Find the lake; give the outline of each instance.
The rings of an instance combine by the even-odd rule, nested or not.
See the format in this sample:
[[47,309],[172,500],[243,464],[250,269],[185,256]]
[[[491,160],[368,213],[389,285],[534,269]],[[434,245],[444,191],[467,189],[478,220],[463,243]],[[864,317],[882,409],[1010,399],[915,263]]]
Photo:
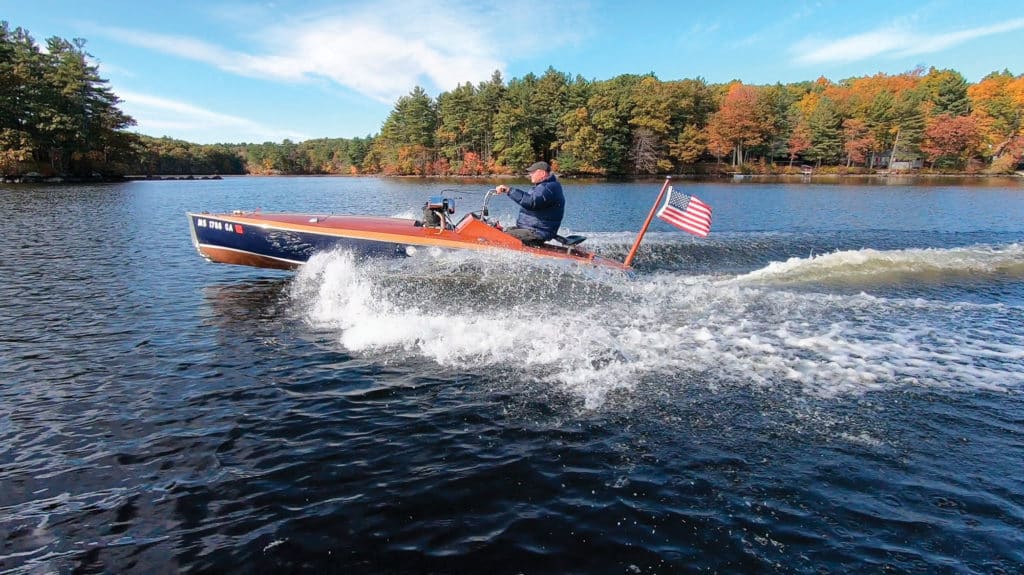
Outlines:
[[[386,573],[1021,573],[1024,565],[1024,180],[843,180],[832,183],[675,182],[715,208],[712,234],[701,240],[656,221],[628,275],[501,254],[421,252],[402,260],[366,261],[345,253],[320,254],[295,273],[210,264],[191,245],[185,212],[250,209],[415,216],[428,195],[449,193],[461,214],[477,208],[491,182],[357,178],[236,178],[213,181],[146,181],[85,186],[25,185],[0,188],[0,573],[303,572]],[[624,258],[662,183],[567,182],[564,232],[589,236],[584,245],[609,257]],[[500,197],[490,207],[505,223],[515,218],[516,206]]]

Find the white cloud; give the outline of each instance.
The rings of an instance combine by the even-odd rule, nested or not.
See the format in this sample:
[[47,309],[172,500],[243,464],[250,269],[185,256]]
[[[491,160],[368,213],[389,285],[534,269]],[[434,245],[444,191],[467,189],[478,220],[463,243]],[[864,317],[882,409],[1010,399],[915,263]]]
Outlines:
[[[554,21],[560,13],[585,20],[587,11],[568,5],[555,8],[535,2],[506,2],[492,5],[464,0],[393,0],[366,5],[355,4],[331,11],[277,20],[254,28],[251,49],[235,50],[191,37],[158,34],[145,31],[105,28],[99,31],[122,42],[201,62],[238,75],[288,82],[303,82],[325,79],[388,104],[418,85],[437,90],[450,90],[461,82],[487,80],[495,70],[504,70],[507,55],[529,55],[540,50],[547,51],[574,40],[587,27],[581,23],[574,24],[576,32],[564,32],[565,22]],[[535,15],[550,14],[552,19],[537,19]]]
[[938,52],[978,38],[1007,32],[1024,28],[1024,18],[1007,21],[989,26],[978,27],[950,33],[928,35],[909,30],[902,26],[892,26],[831,41],[808,39],[802,41],[793,46],[791,50],[797,63],[802,64],[845,63],[881,56],[897,57]]
[[133,78],[137,76],[132,70],[117,65],[104,62],[95,59],[94,62],[98,67],[101,77],[108,79],[113,75],[129,78]]
[[911,55],[941,51],[965,42],[978,38],[1012,31],[1024,28],[1024,17],[989,26],[974,28],[962,31],[928,37],[922,36],[903,50],[903,54]]
[[109,27],[103,27],[98,30],[105,35],[121,42],[181,57],[212,64],[217,64],[219,60],[226,60],[235,56],[224,50],[212,44],[184,36],[167,35],[143,31]]
[[305,135],[293,131],[281,130],[244,118],[212,111],[184,102],[140,93],[119,91],[118,95],[123,101],[121,109],[137,120],[136,130],[148,134],[175,137],[198,143],[279,141],[287,138],[298,141],[307,139]]

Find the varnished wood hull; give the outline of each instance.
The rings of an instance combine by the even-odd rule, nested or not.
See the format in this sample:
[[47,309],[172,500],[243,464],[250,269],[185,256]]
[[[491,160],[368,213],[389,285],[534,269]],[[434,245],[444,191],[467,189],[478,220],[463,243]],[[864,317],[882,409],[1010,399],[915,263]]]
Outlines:
[[235,212],[219,214],[188,213],[193,243],[203,257],[213,262],[279,269],[294,269],[302,265],[315,253],[339,249],[352,251],[364,257],[404,257],[424,248],[516,251],[539,257],[562,259],[615,268],[625,269],[622,263],[607,259],[579,249],[554,245],[530,246],[471,215],[465,217],[451,229],[423,227],[411,219],[364,216],[344,216],[315,214]]

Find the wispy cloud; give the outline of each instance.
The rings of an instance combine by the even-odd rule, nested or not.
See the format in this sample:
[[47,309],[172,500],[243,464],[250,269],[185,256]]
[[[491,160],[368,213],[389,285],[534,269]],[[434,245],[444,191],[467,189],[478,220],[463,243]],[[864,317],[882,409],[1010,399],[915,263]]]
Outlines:
[[176,137],[184,137],[175,134],[188,135],[187,139],[198,143],[279,141],[287,138],[299,141],[307,139],[305,135],[292,131],[277,129],[245,118],[216,112],[184,102],[141,93],[120,91],[118,95],[123,100],[122,109],[137,120],[137,130],[143,133]]
[[721,26],[718,22],[696,22],[689,26],[686,36],[691,37],[703,37],[710,36],[716,33],[720,30]]
[[791,11],[787,12],[779,11],[775,20],[765,20],[764,26],[755,32],[740,38],[733,42],[733,46],[737,48],[747,48],[768,42],[775,43],[777,38],[786,36],[803,21],[814,16],[821,6],[801,6],[797,5],[789,7]]
[[298,16],[255,27],[251,48],[239,50],[185,36],[162,35],[140,30],[105,28],[100,32],[121,42],[207,64],[238,75],[288,82],[326,80],[389,104],[418,84],[430,89],[449,90],[462,82],[488,79],[493,71],[505,69],[504,54],[524,55],[539,45],[550,50],[552,42],[572,42],[572,35],[552,33],[556,22],[531,22],[531,14],[560,12],[541,4],[512,2],[490,5],[460,0],[394,0],[362,6],[352,5],[326,12]]
[[909,30],[905,26],[895,25],[830,41],[814,39],[806,39],[794,45],[790,50],[798,64],[846,63],[882,56],[897,57],[939,52],[978,38],[1004,33],[1024,28],[1024,17],[988,26],[977,27],[959,31],[935,34],[925,34]]

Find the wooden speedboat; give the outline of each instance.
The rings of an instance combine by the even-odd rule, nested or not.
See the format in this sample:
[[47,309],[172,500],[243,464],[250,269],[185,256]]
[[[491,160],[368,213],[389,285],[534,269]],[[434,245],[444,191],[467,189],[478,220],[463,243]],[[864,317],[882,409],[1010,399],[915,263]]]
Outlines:
[[558,237],[551,243],[529,245],[505,233],[499,223],[489,217],[487,203],[494,193],[493,189],[486,194],[483,207],[480,211],[468,213],[456,222],[452,220],[454,202],[449,198],[432,196],[425,206],[423,220],[369,216],[299,213],[271,213],[235,211],[230,213],[188,213],[193,243],[203,257],[213,262],[281,269],[294,269],[302,265],[315,253],[338,249],[349,250],[366,257],[405,257],[425,248],[476,250],[502,250],[622,269],[628,268],[623,263],[598,256],[579,247],[585,238],[581,236]]
[[[624,262],[609,259],[580,248],[584,236],[556,236],[551,243],[528,244],[506,233],[498,221],[489,217],[488,202],[497,192],[492,189],[486,193],[481,210],[468,213],[456,222],[452,217],[455,213],[454,199],[434,195],[424,205],[422,219],[303,213],[272,213],[235,211],[228,213],[188,213],[193,244],[203,257],[213,262],[281,269],[296,269],[316,253],[339,249],[352,251],[365,257],[404,257],[426,248],[465,250],[496,250],[558,260],[564,260],[621,270],[629,270],[643,238],[656,213],[670,224],[703,237],[710,231],[710,207],[696,199],[680,194],[681,200],[674,199],[669,177],[665,181]],[[657,209],[663,198],[667,198],[662,210]]]

